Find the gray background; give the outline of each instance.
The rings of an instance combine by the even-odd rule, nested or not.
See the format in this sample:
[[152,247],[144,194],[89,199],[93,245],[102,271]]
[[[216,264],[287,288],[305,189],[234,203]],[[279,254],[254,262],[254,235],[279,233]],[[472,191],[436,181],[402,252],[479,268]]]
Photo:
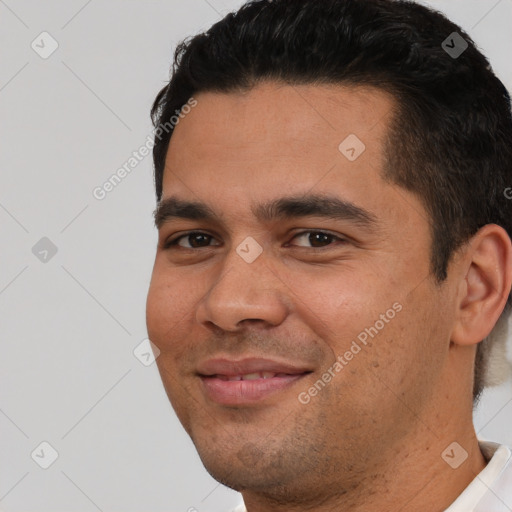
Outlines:
[[[236,0],[70,1],[0,0],[0,117],[0,231],[2,238],[0,263],[0,511],[186,511],[193,507],[200,512],[225,511],[239,502],[239,495],[217,484],[204,470],[190,440],[181,428],[166,398],[155,364],[145,366],[132,352],[146,337],[145,302],[157,240],[152,221],[154,202],[151,156],[147,156],[101,201],[91,194],[133,155],[151,132],[149,111],[152,100],[167,78],[173,49],[178,40],[204,29],[243,2]],[[464,27],[489,57],[498,76],[511,88],[512,0],[449,0],[429,2]],[[474,419],[480,436],[512,445],[512,386],[510,381],[486,393]],[[32,41],[47,52],[52,42],[39,36],[45,30],[58,42],[58,49],[45,60],[31,48]],[[46,440],[59,454],[48,470],[37,465],[51,460],[51,449],[38,446]],[[58,249],[53,257],[50,249],[45,237]]]

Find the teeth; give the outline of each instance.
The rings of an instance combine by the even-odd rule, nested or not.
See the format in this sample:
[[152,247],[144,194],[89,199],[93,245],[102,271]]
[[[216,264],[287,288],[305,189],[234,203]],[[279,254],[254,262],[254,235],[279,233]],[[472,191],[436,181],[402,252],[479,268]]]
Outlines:
[[257,372],[255,373],[246,374],[242,376],[242,380],[254,380],[262,378],[260,373]]
[[[276,373],[267,371],[262,372],[255,372],[247,374],[234,376],[216,375],[216,377],[222,380],[229,381],[253,380],[262,379],[267,379],[275,377]],[[277,376],[285,376],[286,374],[282,373]]]

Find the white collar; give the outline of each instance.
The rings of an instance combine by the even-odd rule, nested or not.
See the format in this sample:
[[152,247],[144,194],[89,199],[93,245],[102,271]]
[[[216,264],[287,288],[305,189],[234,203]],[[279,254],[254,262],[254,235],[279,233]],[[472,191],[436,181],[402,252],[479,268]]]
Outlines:
[[510,448],[505,445],[487,441],[479,440],[479,446],[485,458],[489,461],[485,468],[480,472],[459,496],[444,512],[473,512],[476,506],[497,480],[511,459],[512,454]]

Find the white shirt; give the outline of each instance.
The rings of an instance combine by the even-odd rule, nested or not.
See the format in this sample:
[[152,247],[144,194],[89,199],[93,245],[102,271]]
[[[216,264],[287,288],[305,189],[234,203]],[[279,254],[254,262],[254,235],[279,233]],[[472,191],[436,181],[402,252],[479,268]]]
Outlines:
[[480,440],[479,444],[484,457],[489,461],[487,465],[452,504],[445,512],[510,512],[512,508],[512,453],[510,448],[505,445]]
[[[508,446],[480,440],[479,445],[484,457],[489,461],[487,465],[444,512],[512,512],[512,452]],[[231,512],[247,512],[243,503]]]

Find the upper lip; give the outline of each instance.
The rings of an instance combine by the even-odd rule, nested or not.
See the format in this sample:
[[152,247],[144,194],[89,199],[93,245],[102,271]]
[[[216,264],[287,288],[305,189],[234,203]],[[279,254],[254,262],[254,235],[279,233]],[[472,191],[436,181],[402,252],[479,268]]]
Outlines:
[[222,375],[229,376],[233,376],[242,375],[259,372],[267,372],[291,374],[301,374],[312,370],[303,365],[262,358],[250,358],[240,359],[216,358],[207,360],[198,365],[197,373],[202,376]]

